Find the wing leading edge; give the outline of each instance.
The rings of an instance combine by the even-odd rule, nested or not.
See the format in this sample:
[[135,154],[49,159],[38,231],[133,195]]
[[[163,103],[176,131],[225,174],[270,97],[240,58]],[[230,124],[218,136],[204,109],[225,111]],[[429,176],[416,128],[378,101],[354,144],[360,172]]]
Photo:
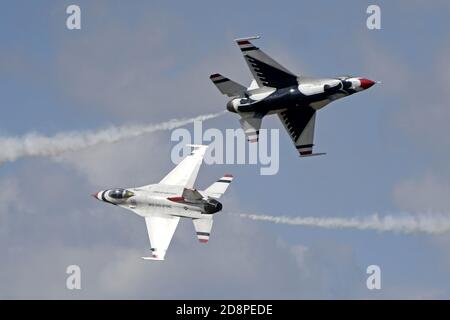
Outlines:
[[193,189],[193,187],[208,146],[202,145],[188,145],[193,148],[191,154],[186,157],[168,174],[159,182],[160,184],[173,185],[178,185],[183,186],[187,188]]

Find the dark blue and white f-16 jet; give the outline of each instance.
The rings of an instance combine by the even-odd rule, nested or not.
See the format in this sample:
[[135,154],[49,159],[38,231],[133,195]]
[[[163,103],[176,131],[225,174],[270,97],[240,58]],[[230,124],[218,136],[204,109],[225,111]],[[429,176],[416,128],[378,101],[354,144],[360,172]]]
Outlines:
[[374,81],[361,77],[346,76],[330,78],[317,78],[295,75],[270,57],[257,47],[253,45],[250,41],[260,37],[240,38],[236,41],[241,50],[254,78],[251,84],[248,88],[229,79],[219,74],[214,74],[209,77],[221,93],[233,98],[227,104],[227,109],[231,112],[239,114],[241,118],[240,123],[247,137],[250,142],[257,142],[263,116],[277,114],[290,136],[301,157],[319,155],[319,153],[313,153],[315,119],[317,111],[333,101],[367,89],[374,85]]

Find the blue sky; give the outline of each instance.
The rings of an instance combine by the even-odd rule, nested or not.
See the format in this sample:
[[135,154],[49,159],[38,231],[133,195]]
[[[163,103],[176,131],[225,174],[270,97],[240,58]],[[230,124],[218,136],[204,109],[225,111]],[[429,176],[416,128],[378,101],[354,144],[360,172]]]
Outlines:
[[[102,128],[112,125],[161,122],[175,117],[189,117],[223,110],[226,102],[207,77],[216,71],[247,85],[251,77],[233,38],[260,33],[258,45],[288,68],[300,74],[315,76],[355,75],[383,81],[366,92],[335,102],[317,114],[315,149],[328,155],[311,159],[299,159],[284,130],[280,130],[280,172],[275,176],[260,176],[258,166],[219,165],[202,167],[197,184],[202,188],[226,171],[237,177],[223,204],[232,210],[277,215],[346,217],[407,212],[414,214],[432,209],[448,214],[450,184],[448,110],[446,89],[450,84],[449,4],[445,1],[376,1],[381,8],[382,30],[370,31],[365,26],[369,1],[287,1],[229,2],[221,5],[205,1],[192,2],[106,1],[10,1],[3,3],[0,33],[1,136],[19,136],[32,131],[50,135],[60,132]],[[149,245],[141,218],[94,201],[88,196],[94,191],[114,185],[133,186],[159,180],[172,166],[170,132],[162,132],[110,145],[96,147],[54,159],[26,159],[0,166],[1,249],[4,262],[0,267],[0,297],[9,298],[347,298],[449,298],[449,236],[409,235],[347,230],[326,230],[269,224],[242,220],[224,213],[217,217],[210,247],[198,247],[188,221],[180,225],[164,265],[148,265],[139,259]],[[82,267],[83,289],[76,293],[65,289],[65,266],[76,263]],[[366,266],[377,263],[382,269],[383,288],[378,293],[365,289]],[[75,2],[82,9],[82,30],[69,32],[65,27],[65,8]],[[230,114],[204,123],[204,128],[238,128],[237,116]],[[276,117],[264,119],[263,127],[283,129]]]

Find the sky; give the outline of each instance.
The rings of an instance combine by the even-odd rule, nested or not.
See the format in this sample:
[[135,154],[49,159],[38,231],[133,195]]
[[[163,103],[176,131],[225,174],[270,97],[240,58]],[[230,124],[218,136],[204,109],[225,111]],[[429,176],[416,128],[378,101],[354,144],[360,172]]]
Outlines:
[[[259,34],[258,46],[296,74],[312,76],[335,76],[349,74],[383,82],[367,91],[332,103],[316,115],[315,149],[328,155],[301,160],[276,116],[264,119],[263,128],[280,128],[280,167],[277,175],[260,175],[259,165],[203,165],[197,181],[200,190],[228,171],[236,177],[222,201],[225,210],[217,215],[209,245],[198,245],[191,222],[182,220],[163,263],[149,263],[140,259],[150,248],[143,219],[129,212],[94,200],[90,195],[101,189],[144,185],[159,181],[174,165],[169,159],[174,142],[169,131],[157,132],[111,144],[104,144],[51,158],[35,157],[0,164],[0,298],[87,299],[219,299],[223,298],[276,299],[450,299],[450,235],[384,233],[349,229],[333,230],[274,224],[243,219],[229,213],[238,212],[288,216],[341,217],[432,212],[450,215],[450,125],[449,91],[450,83],[450,4],[446,1],[257,1],[197,2],[153,1],[3,1],[0,22],[0,137],[20,137],[31,132],[50,136],[63,132],[81,132],[115,126],[154,123],[221,112],[227,101],[210,82],[209,75],[218,72],[248,86],[252,78],[233,38]],[[203,122],[203,128],[238,129],[239,121],[233,113]],[[81,7],[81,30],[66,29],[66,7],[72,3]],[[66,289],[66,267],[73,264],[81,266],[81,290]],[[381,7],[381,30],[368,30],[366,8],[372,3]],[[382,289],[367,290],[367,266],[381,266]]]

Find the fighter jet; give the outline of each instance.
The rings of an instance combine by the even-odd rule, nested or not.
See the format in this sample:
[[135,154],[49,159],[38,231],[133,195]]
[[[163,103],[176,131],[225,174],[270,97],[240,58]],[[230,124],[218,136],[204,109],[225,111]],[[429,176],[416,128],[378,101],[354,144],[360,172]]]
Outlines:
[[237,44],[242,52],[254,79],[248,88],[219,74],[214,74],[209,77],[222,94],[229,96],[231,100],[226,104],[227,111],[239,114],[241,126],[250,142],[257,142],[263,116],[277,114],[291,138],[301,157],[320,155],[325,153],[313,153],[316,112],[333,101],[367,89],[373,86],[376,82],[362,77],[344,76],[329,78],[316,78],[296,75],[277,62],[253,44],[251,40],[258,39],[259,35],[255,37],[236,39]]
[[203,191],[195,190],[194,184],[208,146],[198,145],[190,145],[192,149],[191,154],[186,157],[167,175],[158,183],[135,188],[119,188],[100,191],[92,195],[97,199],[129,210],[145,218],[146,225],[151,247],[151,256],[142,258],[146,260],[164,260],[168,248],[180,218],[188,218],[192,220],[198,239],[201,243],[208,243],[213,223],[213,215],[222,210],[222,205],[218,200],[225,192],[233,179],[233,175],[225,175]]

